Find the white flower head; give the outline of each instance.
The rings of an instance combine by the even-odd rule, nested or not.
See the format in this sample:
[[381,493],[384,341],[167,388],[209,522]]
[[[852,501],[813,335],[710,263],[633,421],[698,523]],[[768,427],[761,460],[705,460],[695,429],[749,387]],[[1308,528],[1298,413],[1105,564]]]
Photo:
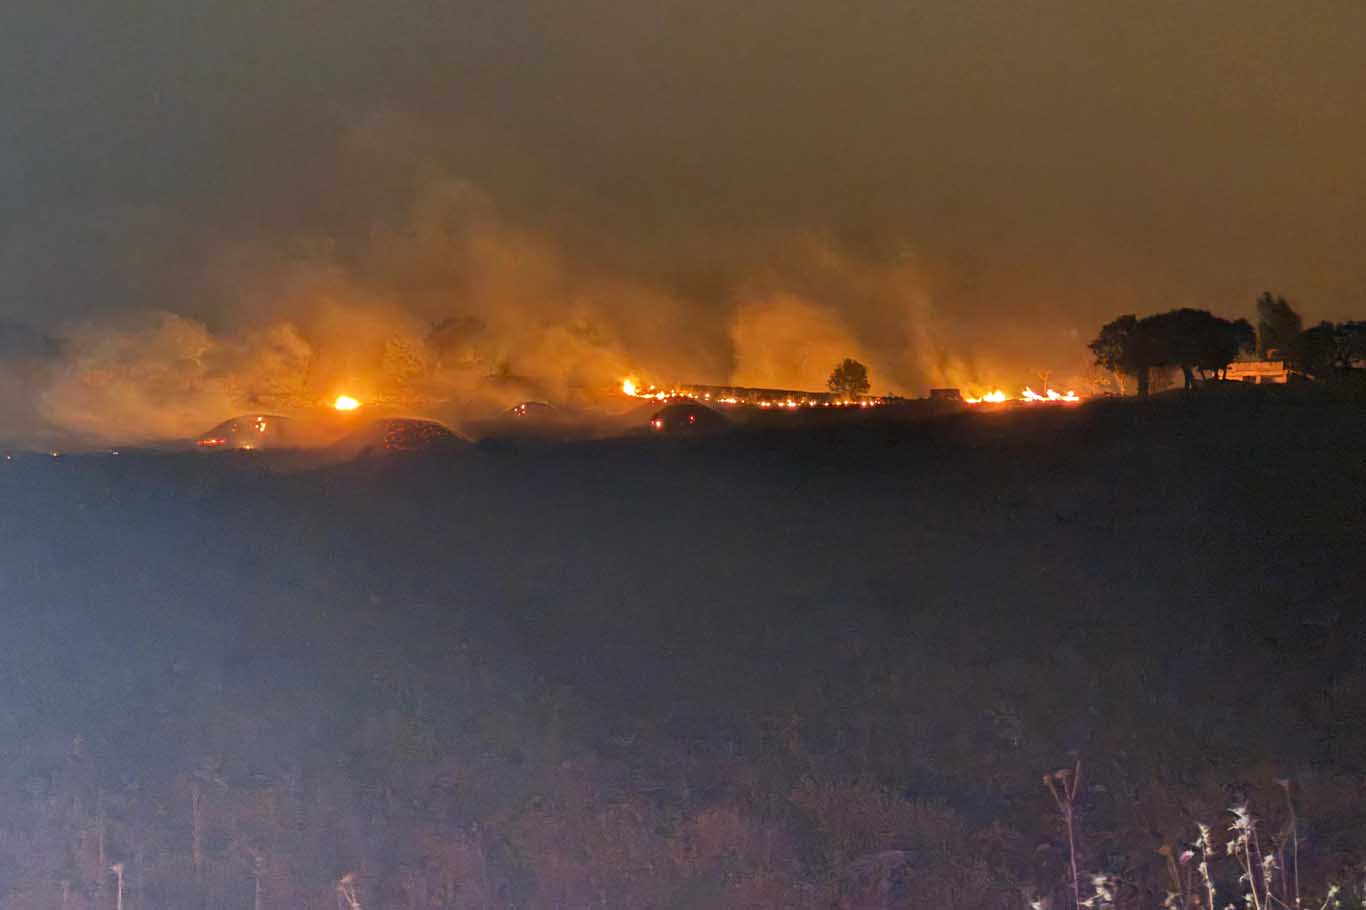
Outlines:
[[1107,874],[1100,873],[1091,875],[1091,881],[1094,892],[1092,902],[1104,906],[1112,904],[1114,900],[1114,893],[1112,880]]

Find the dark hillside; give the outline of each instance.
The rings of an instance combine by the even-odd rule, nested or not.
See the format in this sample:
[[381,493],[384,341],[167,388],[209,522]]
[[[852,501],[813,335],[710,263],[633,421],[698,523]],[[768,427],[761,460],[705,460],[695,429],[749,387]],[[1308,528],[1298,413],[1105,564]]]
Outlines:
[[699,440],[633,439],[380,459],[302,471],[263,459],[158,455],[21,458],[0,465],[0,750],[0,905],[48,908],[67,882],[67,909],[112,906],[102,863],[126,863],[131,909],[248,907],[259,881],[261,907],[328,906],[336,879],[351,870],[373,907],[866,907],[864,891],[888,880],[942,907],[1021,907],[1021,894],[1060,882],[1061,843],[1039,775],[1081,756],[1087,768],[1084,853],[1088,867],[1122,873],[1149,907],[1161,902],[1160,844],[1191,838],[1196,818],[1219,827],[1238,791],[1270,801],[1273,777],[1294,777],[1314,833],[1304,855],[1306,881],[1361,858],[1365,773],[1366,420],[1359,408],[1306,396],[1229,394],[793,428],[767,424]]

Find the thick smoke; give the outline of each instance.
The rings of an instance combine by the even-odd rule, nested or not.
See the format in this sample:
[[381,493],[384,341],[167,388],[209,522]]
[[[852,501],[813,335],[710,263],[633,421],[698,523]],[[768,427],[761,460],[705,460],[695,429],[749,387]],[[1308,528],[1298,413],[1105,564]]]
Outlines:
[[[1366,30],[1366,4],[1337,2],[1310,16],[1286,4],[1168,3],[1159,17],[1137,0],[1109,4],[974,2],[736,2],[411,4],[141,0],[134,16],[121,4],[17,3],[0,32],[0,59],[15,63],[0,84],[8,140],[0,146],[0,313],[63,341],[55,364],[0,367],[7,436],[86,433],[105,440],[189,432],[257,399],[314,401],[342,381],[456,416],[504,405],[521,395],[579,402],[626,370],[652,381],[755,381],[818,387],[833,352],[866,360],[878,391],[920,394],[930,385],[1021,387],[1051,368],[1058,385],[1085,380],[1085,338],[1117,314],[1194,306],[1243,317],[1266,287],[1303,301],[1308,318],[1350,319],[1360,311],[1366,119],[1352,116],[1364,87],[1355,36]],[[280,331],[298,339],[296,353],[259,355],[260,340]],[[129,359],[147,349],[157,370]]]
[[206,417],[228,416],[251,407],[276,409],[297,399],[306,380],[312,353],[309,344],[287,323],[218,336],[202,323],[173,313],[157,312],[123,318],[117,322],[87,323],[72,327],[64,338],[64,353],[49,370],[35,400],[48,429],[80,441],[137,443],[187,436],[207,428]]
[[967,377],[973,370],[945,356],[926,283],[912,254],[858,251],[825,232],[777,229],[734,237],[684,233],[689,258],[713,267],[708,282],[688,281],[658,266],[651,239],[621,236],[594,217],[592,203],[538,181],[531,167],[486,141],[425,134],[403,119],[383,118],[359,131],[297,191],[300,216],[265,225],[207,228],[177,246],[192,262],[150,277],[161,260],[145,252],[129,268],[145,297],[118,312],[64,322],[41,356],[4,350],[6,376],[23,371],[25,410],[5,414],[20,440],[55,436],[86,443],[131,443],[191,437],[226,417],[249,410],[307,414],[343,391],[395,411],[426,414],[457,423],[487,416],[529,398],[582,408],[621,409],[618,386],[627,374],[651,381],[709,382],[819,389],[838,360],[851,355],[868,363],[878,393],[921,394],[925,386]]

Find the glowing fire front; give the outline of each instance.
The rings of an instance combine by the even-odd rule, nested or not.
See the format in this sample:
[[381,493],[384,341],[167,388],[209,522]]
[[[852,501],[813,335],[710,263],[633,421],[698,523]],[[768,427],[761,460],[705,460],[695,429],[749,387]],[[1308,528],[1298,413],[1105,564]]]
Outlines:
[[[273,443],[273,437],[271,418],[263,415],[257,415],[238,418],[220,425],[196,441],[195,445],[203,449],[226,448],[248,451]],[[272,439],[266,439],[269,434]]]
[[[658,386],[653,384],[644,384],[635,376],[621,381],[621,392],[628,397],[663,402],[684,399],[719,405],[747,405],[765,409],[792,409],[826,407],[873,407],[895,399],[876,397],[850,398],[831,393],[752,388],[695,385]],[[1011,395],[999,388],[976,395],[964,395],[961,400],[968,405],[1003,404],[1013,402],[1067,404],[1080,403],[1083,399],[1072,389],[1062,392],[1048,388],[1041,394],[1026,386],[1018,395]]]
[[1028,403],[1078,403],[1083,399],[1073,390],[1061,393],[1051,388],[1046,389],[1045,393],[1039,394],[1029,387],[1025,387],[1018,396],[1009,396],[1004,391],[997,389],[979,396],[966,395],[963,400],[968,404],[997,403],[1005,403],[1011,401],[1020,401]]
[[748,405],[766,409],[792,409],[826,407],[872,407],[886,403],[887,399],[878,397],[849,398],[830,393],[726,386],[688,385],[659,386],[645,385],[632,376],[621,383],[621,392],[628,397],[664,402],[676,400],[690,400],[716,405]]
[[1068,390],[1064,395],[1048,387],[1044,395],[1040,395],[1027,386],[1021,393],[1021,398],[1026,401],[1066,402],[1071,403],[1080,401],[1079,396],[1072,390]]
[[357,399],[349,395],[342,394],[337,396],[333,403],[334,410],[343,411],[352,411],[356,410],[361,406],[361,402]]

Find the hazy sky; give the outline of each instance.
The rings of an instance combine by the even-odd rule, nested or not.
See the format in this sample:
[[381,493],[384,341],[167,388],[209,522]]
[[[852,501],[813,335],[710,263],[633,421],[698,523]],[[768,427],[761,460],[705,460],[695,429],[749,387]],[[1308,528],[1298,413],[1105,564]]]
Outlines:
[[[236,289],[223,262],[320,258],[392,296],[432,297],[431,251],[410,269],[403,225],[433,185],[470,187],[502,227],[552,250],[565,274],[593,273],[668,297],[672,323],[734,320],[737,299],[757,284],[847,318],[855,337],[885,335],[874,297],[914,283],[915,305],[892,299],[887,308],[939,325],[936,343],[1023,363],[1037,346],[1059,348],[1035,359],[1069,364],[1099,323],[1123,311],[1194,305],[1250,317],[1254,295],[1268,287],[1293,299],[1309,320],[1366,315],[1366,53],[1366,5],[1358,0],[1112,0],[1102,3],[1013,0],[744,0],[501,0],[479,3],[348,0],[23,0],[7,5],[0,37],[1,313],[43,325],[116,308],[156,307],[226,322],[244,306],[268,313],[271,293]],[[449,303],[420,303],[424,317],[463,306],[453,278]],[[865,288],[851,304],[837,278],[846,268]],[[812,248],[836,257],[813,278]],[[715,330],[719,345],[739,343],[734,325]]]

